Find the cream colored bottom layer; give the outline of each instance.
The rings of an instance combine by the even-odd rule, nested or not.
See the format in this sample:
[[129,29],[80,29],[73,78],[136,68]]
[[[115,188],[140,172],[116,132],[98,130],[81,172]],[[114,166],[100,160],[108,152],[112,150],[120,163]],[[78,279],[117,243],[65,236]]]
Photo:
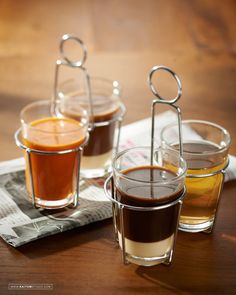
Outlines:
[[112,156],[112,150],[111,150],[108,152],[100,155],[92,156],[82,156],[81,167],[81,169],[99,169],[104,167],[110,164]]
[[[173,246],[174,238],[174,234],[171,235],[171,236],[163,240],[156,242],[145,243],[133,241],[129,239],[125,238],[125,243],[126,253],[135,256],[142,258],[151,258],[164,256],[165,254],[169,253]],[[118,238],[120,247],[122,250],[122,242],[121,235],[118,231]]]

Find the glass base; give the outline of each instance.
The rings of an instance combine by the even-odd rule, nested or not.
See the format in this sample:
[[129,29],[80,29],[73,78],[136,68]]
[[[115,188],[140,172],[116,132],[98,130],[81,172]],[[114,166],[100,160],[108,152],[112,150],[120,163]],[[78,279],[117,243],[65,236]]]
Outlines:
[[85,169],[81,170],[80,174],[81,174],[82,177],[87,178],[94,178],[103,177],[107,174],[111,172],[111,168],[110,166],[106,168],[92,169]]
[[70,196],[64,199],[58,200],[44,200],[36,197],[36,204],[35,206],[40,208],[49,209],[58,209],[73,205],[74,197],[74,195],[70,195]]
[[81,168],[80,172],[82,177],[87,178],[94,178],[101,177],[105,176],[108,172],[111,172],[111,164],[112,150],[108,152],[100,155],[94,156],[82,156],[81,167]]
[[168,254],[166,254],[160,257],[144,258],[139,257],[128,254],[126,256],[127,261],[131,263],[133,263],[137,265],[144,266],[152,266],[160,264],[170,264],[169,257],[170,259],[170,255]]
[[[126,250],[125,257],[126,261],[139,265],[146,266],[151,266],[163,263],[167,265],[171,263],[172,257],[172,252],[174,241],[174,234],[171,236],[161,241],[146,243],[133,241],[129,239],[125,238],[125,252]],[[122,240],[120,232],[118,232],[118,239],[119,245],[123,252],[122,245]]]
[[181,223],[180,221],[178,229],[182,231],[194,233],[201,232],[205,232],[210,233],[212,230],[214,222],[214,220],[210,220],[208,221],[203,223],[197,224],[189,224]]

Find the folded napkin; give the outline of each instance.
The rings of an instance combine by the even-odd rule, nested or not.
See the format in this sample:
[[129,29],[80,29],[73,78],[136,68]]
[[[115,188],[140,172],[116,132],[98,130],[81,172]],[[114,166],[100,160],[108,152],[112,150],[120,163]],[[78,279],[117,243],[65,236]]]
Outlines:
[[96,179],[86,180],[82,179],[80,182],[80,192],[79,207],[75,209],[66,208],[54,210],[37,209],[33,208],[28,198],[25,185],[24,160],[22,157],[11,161],[0,163],[0,236],[9,244],[16,247],[37,239],[91,223],[97,221],[110,218],[112,214],[111,205],[107,198],[105,197],[103,189],[104,179]]
[[[25,165],[23,157],[9,161],[0,162],[0,236],[9,244],[15,247],[22,245],[31,241],[68,230],[74,228],[111,217],[112,213],[111,204],[105,196],[103,186],[105,178],[89,179],[81,179],[80,184],[80,205],[75,209],[66,208],[53,211],[54,210],[37,209],[33,208],[29,200],[26,192],[24,171]],[[148,118],[123,127],[121,131],[121,141],[120,148],[124,149],[139,145],[139,146],[150,145],[151,119]],[[174,112],[169,111],[156,116],[155,138],[159,138],[160,131],[166,125],[172,122],[176,122],[176,116]],[[230,164],[226,171],[226,181],[236,179],[236,158],[230,155]]]

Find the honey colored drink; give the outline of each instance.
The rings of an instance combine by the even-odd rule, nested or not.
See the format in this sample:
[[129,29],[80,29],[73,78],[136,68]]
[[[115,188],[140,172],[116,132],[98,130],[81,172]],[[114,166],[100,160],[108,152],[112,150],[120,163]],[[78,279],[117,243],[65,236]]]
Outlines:
[[[200,120],[184,120],[181,125],[182,129],[183,157],[187,163],[187,172],[185,181],[187,192],[183,202],[180,219],[179,229],[188,232],[199,232],[203,231],[209,233],[213,230],[216,218],[218,206],[224,181],[224,172],[228,164],[228,155],[231,139],[229,132],[224,128],[214,123]],[[169,124],[162,129],[161,134],[162,145],[166,148],[179,151],[179,133],[177,124]]]
[[[191,142],[193,143],[184,143],[184,151],[188,169],[187,172],[186,183],[187,193],[182,207],[180,219],[180,224],[198,225],[211,223],[214,219],[223,183],[223,174],[220,172],[215,175],[204,177],[191,177],[189,176],[207,175],[221,170],[226,165],[227,159],[227,152],[224,156],[216,154],[220,147],[212,143],[208,142],[197,143]],[[209,156],[199,157],[193,155],[200,154],[203,150]]]
[[[52,201],[58,201],[58,207],[61,207],[72,199],[76,189],[76,179],[78,171],[78,161],[81,154],[76,151],[75,151],[62,154],[47,154],[31,153],[32,172],[34,192],[37,201],[43,208],[43,204]],[[42,119],[36,120],[29,123],[23,132],[23,142],[26,147],[43,152],[53,152],[58,151],[62,152],[68,150],[78,148],[85,140],[85,132],[80,122],[69,118],[61,118],[47,117]],[[29,195],[32,196],[32,190],[30,180],[30,175],[28,157],[26,157],[26,184]],[[65,200],[62,202],[59,200]]]

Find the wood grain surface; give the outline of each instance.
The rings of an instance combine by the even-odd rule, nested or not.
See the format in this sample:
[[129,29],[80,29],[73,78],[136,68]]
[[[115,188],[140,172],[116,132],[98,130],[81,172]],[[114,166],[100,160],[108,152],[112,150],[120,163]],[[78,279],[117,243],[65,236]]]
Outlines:
[[[0,160],[8,160],[22,155],[21,151],[14,145],[13,134],[20,124],[19,113],[22,107],[28,103],[40,99],[50,99],[52,94],[55,62],[59,55],[58,44],[63,33],[74,33],[81,37],[88,47],[88,59],[86,64],[90,74],[119,80],[123,88],[122,97],[127,108],[126,124],[150,116],[150,104],[152,96],[146,82],[148,72],[153,65],[164,64],[175,70],[181,78],[183,85],[183,95],[180,103],[184,118],[195,118],[213,121],[227,128],[232,136],[231,154],[236,154],[236,2],[232,0],[169,0],[165,1],[157,0],[90,0],[53,0],[44,1],[34,0],[0,0]],[[122,265],[121,252],[113,242],[112,221],[108,220],[46,238],[15,249],[0,240],[0,294],[102,294],[232,294],[236,294],[236,224],[235,220],[236,198],[236,181],[225,184],[215,230],[212,235],[179,233],[174,261],[171,267],[159,266],[145,268],[131,264],[127,266]],[[8,291],[8,283],[45,283],[53,284],[53,291]],[[170,95],[175,91],[167,77],[163,77],[161,87],[162,95]]]

